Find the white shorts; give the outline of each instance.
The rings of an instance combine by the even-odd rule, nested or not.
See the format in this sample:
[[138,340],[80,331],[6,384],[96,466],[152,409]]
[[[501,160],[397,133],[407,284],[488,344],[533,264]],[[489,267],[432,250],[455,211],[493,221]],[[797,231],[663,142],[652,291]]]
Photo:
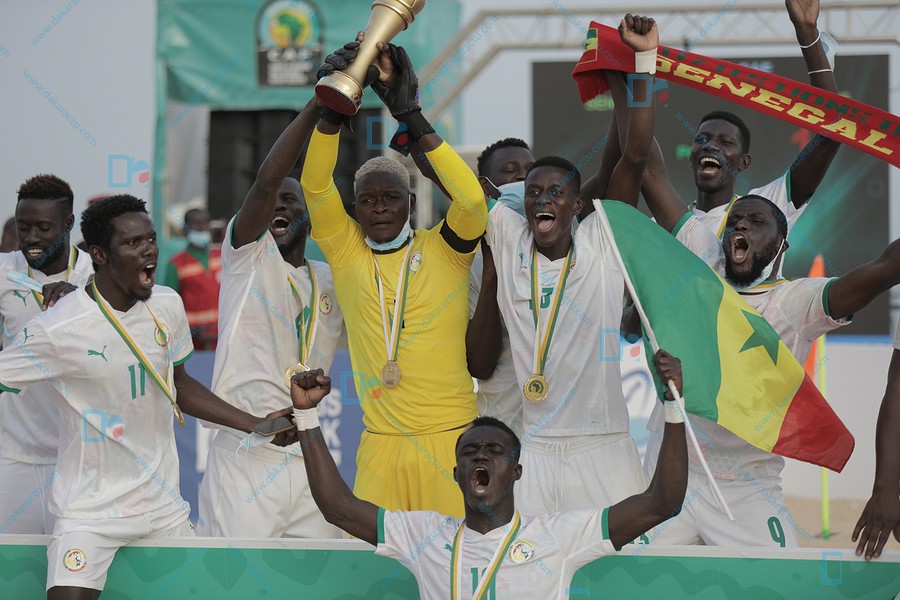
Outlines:
[[639,453],[633,440],[628,433],[602,435],[553,438],[536,438],[523,445],[520,459],[523,469],[522,478],[516,483],[514,492],[516,507],[523,514],[532,516],[569,510],[591,509],[610,506],[632,495],[644,492],[648,488],[641,469]]
[[[699,466],[690,466],[685,498],[680,514],[664,522],[642,536],[639,542],[663,545],[687,545],[777,547],[793,548],[798,547],[797,529],[792,516],[785,505],[780,476],[772,474],[781,471],[769,461],[762,465],[746,464],[741,466],[740,457],[736,456],[736,473],[732,478],[716,477],[716,482],[736,521],[730,521],[716,499],[705,474]],[[645,475],[650,478],[657,462],[662,436],[652,431],[649,436],[645,460]],[[801,529],[805,537],[811,536]]]
[[32,464],[0,457],[0,534],[50,534],[53,530],[55,518],[48,509],[48,503],[50,496],[50,486],[58,474],[54,464]]
[[61,586],[103,590],[107,577],[108,570],[118,549],[140,539],[167,537],[195,537],[187,512],[167,509],[136,516],[102,519],[58,519],[47,550],[48,561],[47,590]]
[[240,449],[240,457],[234,453],[239,447],[239,439],[231,432],[219,431],[211,444],[205,473],[200,486],[198,502],[199,513],[198,532],[200,536],[269,538],[290,537],[319,538],[342,538],[341,530],[327,522],[316,505],[309,488],[304,462],[301,455],[278,453],[264,448]]
[[681,545],[694,544],[714,546],[795,548],[799,545],[793,517],[785,506],[780,477],[727,480],[717,479],[717,483],[735,519],[730,521],[716,500],[706,475],[702,472],[690,468],[686,493],[681,513],[677,516],[664,522],[641,537],[640,542],[658,545]]

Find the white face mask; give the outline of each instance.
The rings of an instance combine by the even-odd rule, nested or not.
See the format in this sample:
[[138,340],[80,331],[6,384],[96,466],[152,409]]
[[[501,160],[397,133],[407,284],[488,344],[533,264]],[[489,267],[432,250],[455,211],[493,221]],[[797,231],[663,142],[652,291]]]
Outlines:
[[379,243],[373,241],[367,236],[364,238],[367,245],[374,250],[379,251],[386,251],[395,250],[403,246],[403,245],[411,235],[411,226],[408,218],[401,232],[391,241]]
[[486,179],[500,192],[500,196],[497,200],[513,210],[525,218],[524,200],[525,186],[525,181],[517,181],[497,186],[487,178]]
[[774,269],[774,266],[780,256],[784,243],[784,239],[779,247],[779,248],[771,262],[766,265],[759,276],[751,282],[745,286],[740,286],[729,282],[736,291],[742,291],[754,288],[755,287],[768,279],[771,275]]
[[[267,436],[256,432],[252,432],[242,439],[239,447],[235,451],[235,455],[240,457],[247,454],[251,448],[254,448],[265,444],[273,440],[275,436]],[[243,449],[243,455],[241,452]]]
[[201,231],[189,230],[186,235],[187,240],[189,244],[197,247],[204,248],[208,247],[211,243],[212,239],[212,235],[209,230]]

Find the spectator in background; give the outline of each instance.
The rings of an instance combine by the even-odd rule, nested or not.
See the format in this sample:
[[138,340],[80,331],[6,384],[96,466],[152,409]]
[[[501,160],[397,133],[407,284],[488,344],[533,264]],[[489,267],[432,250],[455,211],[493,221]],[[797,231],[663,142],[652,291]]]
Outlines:
[[17,251],[19,248],[16,231],[17,233],[15,217],[10,217],[4,225],[1,239],[0,237],[0,253],[13,252]]
[[218,219],[210,221],[210,229],[212,236],[212,243],[215,245],[220,245],[223,243],[225,236],[225,231],[227,223],[224,219]]
[[195,349],[202,350],[215,350],[218,330],[218,302],[222,271],[221,250],[218,246],[213,247],[209,212],[204,209],[191,209],[184,214],[184,230],[188,243],[187,248],[172,258],[169,262],[165,285],[177,291],[182,297]]

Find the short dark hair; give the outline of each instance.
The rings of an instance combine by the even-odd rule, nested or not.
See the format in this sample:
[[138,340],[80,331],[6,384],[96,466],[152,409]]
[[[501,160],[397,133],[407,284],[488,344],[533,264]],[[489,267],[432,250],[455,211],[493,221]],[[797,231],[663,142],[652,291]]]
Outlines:
[[502,431],[509,437],[513,445],[513,449],[508,458],[509,461],[518,461],[519,456],[521,449],[521,443],[518,437],[512,429],[502,421],[493,417],[485,416],[480,416],[475,419],[463,432],[458,438],[455,447],[455,451],[457,451],[462,437],[471,430],[477,427],[493,427]]
[[741,143],[741,148],[744,153],[749,153],[750,149],[751,134],[749,129],[745,122],[737,115],[727,111],[713,111],[702,117],[700,121],[700,125],[709,120],[723,120],[732,124],[738,128],[742,136]]
[[509,137],[500,140],[486,147],[477,159],[477,170],[479,176],[487,176],[488,169],[487,164],[495,152],[504,148],[511,147],[519,147],[530,151],[529,145],[521,139]]
[[62,201],[67,209],[71,213],[73,209],[74,197],[73,191],[68,183],[55,175],[49,174],[39,174],[28,179],[19,187],[17,195],[17,202],[26,199],[49,200],[57,200]]
[[189,219],[195,216],[200,216],[204,213],[209,212],[205,209],[192,208],[186,211],[183,218],[185,227],[187,227]]
[[80,227],[85,242],[88,247],[96,245],[108,249],[113,233],[112,220],[121,215],[135,212],[147,214],[145,202],[131,195],[123,194],[121,195],[114,195],[99,201],[86,209],[82,214]]
[[786,217],[782,210],[777,205],[767,198],[754,194],[748,194],[737,199],[735,203],[747,200],[760,200],[768,206],[776,222],[778,234],[785,239],[788,237],[788,225]]
[[566,159],[558,156],[550,156],[539,158],[527,168],[526,176],[536,169],[542,167],[556,167],[565,170],[567,174],[564,180],[563,186],[570,181],[574,181],[576,186],[576,191],[580,190],[581,186],[581,175],[576,166]]

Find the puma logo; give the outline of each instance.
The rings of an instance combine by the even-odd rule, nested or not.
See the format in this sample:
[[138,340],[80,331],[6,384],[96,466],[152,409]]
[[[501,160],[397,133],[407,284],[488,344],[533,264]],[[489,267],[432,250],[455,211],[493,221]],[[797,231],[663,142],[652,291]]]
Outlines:
[[105,356],[105,352],[107,345],[104,345],[103,349],[100,351],[90,349],[89,348],[87,352],[88,356],[100,356],[105,362],[109,362]]
[[452,546],[449,544],[444,544],[443,548],[450,552],[452,552]]
[[27,305],[27,295],[23,294],[22,292],[18,290],[13,290],[13,295],[23,300],[23,304]]
[[23,329],[23,333],[24,337],[23,343],[27,343],[28,338],[30,337],[34,337],[33,335],[29,335],[27,332],[27,327]]

